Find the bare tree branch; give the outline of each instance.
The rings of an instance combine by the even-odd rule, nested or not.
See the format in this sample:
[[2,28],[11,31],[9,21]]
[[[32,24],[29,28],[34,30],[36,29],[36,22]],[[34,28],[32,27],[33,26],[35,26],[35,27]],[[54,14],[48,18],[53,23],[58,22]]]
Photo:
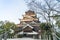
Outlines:
[[[57,2],[56,1],[56,4],[54,0],[42,0],[46,3],[42,5],[42,2],[38,2],[34,0],[34,1],[31,0],[30,4],[29,2],[28,4],[29,8],[36,12],[37,12],[37,14],[43,15],[41,16],[45,18],[44,19],[48,21],[49,20],[50,22],[50,17],[48,16],[50,16],[52,11],[54,12],[52,14],[54,15],[55,14],[54,11],[58,13],[60,13],[60,11],[53,8],[55,7],[58,9],[60,8],[57,8],[56,5],[59,6]],[[46,15],[47,13],[47,17]],[[52,5],[52,3],[53,3],[53,4]],[[38,11],[39,11],[39,12],[38,13]]]

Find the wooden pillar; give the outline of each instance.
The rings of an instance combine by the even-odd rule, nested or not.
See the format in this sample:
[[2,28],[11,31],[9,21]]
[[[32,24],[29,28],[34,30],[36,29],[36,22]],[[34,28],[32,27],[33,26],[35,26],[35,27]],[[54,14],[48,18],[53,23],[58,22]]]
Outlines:
[[33,35],[34,40],[35,39],[35,35]]
[[39,35],[39,39],[41,40],[41,35]]

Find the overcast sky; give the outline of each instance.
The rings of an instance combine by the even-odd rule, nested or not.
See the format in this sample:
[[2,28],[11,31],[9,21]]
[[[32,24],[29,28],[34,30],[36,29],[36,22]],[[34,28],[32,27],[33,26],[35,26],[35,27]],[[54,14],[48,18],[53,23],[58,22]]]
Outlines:
[[25,0],[0,0],[0,22],[2,20],[3,21],[8,20],[12,22],[19,23],[19,18],[21,18],[24,13],[27,9],[27,7],[24,1]]

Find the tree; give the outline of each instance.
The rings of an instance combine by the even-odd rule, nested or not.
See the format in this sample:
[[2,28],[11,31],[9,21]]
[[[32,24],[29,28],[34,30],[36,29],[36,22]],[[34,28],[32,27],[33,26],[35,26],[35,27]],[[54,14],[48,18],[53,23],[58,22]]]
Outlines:
[[59,2],[60,2],[60,0],[56,0]]
[[[40,23],[41,35],[42,40],[44,37],[46,38],[46,36],[43,35],[47,35],[47,36],[51,34],[51,30],[50,29],[52,25],[50,23],[46,24],[48,23]],[[49,37],[48,38],[49,40]]]
[[2,21],[0,21],[0,34],[3,34],[4,30],[3,26],[4,24],[4,22]]
[[60,29],[60,15],[56,15],[52,17],[56,20],[56,26],[57,24]]
[[[30,10],[34,11],[38,14],[41,14],[38,16],[42,16],[43,19],[46,20],[47,23],[54,23],[52,22],[51,22],[53,18],[50,18],[50,16],[57,15],[58,14],[59,16],[60,12],[60,1],[58,0],[39,0],[41,1],[36,0],[32,0],[28,2],[27,0],[27,4]],[[50,29],[51,31],[53,30],[51,29]],[[51,26],[51,28],[52,28],[52,27]],[[52,34],[51,33],[51,35],[52,35]]]
[[53,15],[58,14],[60,13],[60,9],[59,11],[60,7],[59,9],[60,5],[59,7],[60,3],[57,2],[59,1],[53,0],[44,0],[40,1],[36,0],[32,0],[26,4],[28,5],[28,6],[30,10],[35,11],[38,15],[39,13],[41,17],[42,15],[43,19],[44,19],[48,22],[52,20],[51,19],[49,16]]
[[55,32],[54,30],[55,34],[55,38],[56,36],[57,40],[60,40],[60,15],[56,15],[52,16],[49,16],[55,19],[56,21],[55,25],[59,28],[55,28]]
[[0,21],[0,36],[1,34],[4,39],[5,40],[6,40],[8,36],[8,38],[13,38],[15,33],[14,32],[14,31],[17,26],[15,23],[7,21]]
[[4,27],[6,30],[7,32],[9,29],[13,29],[13,31],[16,27],[16,24],[12,22],[7,21],[6,23],[5,21]]
[[60,15],[56,15],[52,16],[49,17],[52,17],[55,21],[56,19],[56,23],[55,23],[59,28],[60,26]]
[[12,32],[11,34],[11,31],[14,31],[16,27],[17,27],[15,23],[7,21],[6,21],[4,25],[3,24],[5,32],[7,32],[8,36],[8,38],[10,38],[14,37],[14,34],[16,33]]

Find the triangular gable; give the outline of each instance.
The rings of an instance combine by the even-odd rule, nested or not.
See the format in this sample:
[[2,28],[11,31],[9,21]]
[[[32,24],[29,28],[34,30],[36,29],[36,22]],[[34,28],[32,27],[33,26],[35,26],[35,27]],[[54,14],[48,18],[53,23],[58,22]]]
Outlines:
[[38,24],[36,22],[32,21],[31,23],[34,24]]
[[27,25],[23,27],[23,29],[27,27],[27,26],[33,29],[33,27],[31,25],[27,24]]
[[39,33],[34,31],[29,33],[30,32],[24,32],[22,31],[17,34],[25,34],[23,33],[28,34],[37,34]]

